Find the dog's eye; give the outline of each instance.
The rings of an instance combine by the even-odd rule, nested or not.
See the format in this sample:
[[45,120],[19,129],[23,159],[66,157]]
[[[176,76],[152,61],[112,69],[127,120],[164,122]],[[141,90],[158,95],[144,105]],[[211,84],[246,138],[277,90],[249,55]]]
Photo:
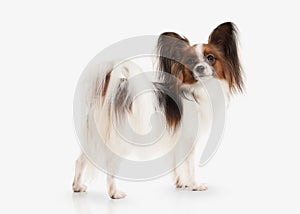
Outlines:
[[208,54],[206,57],[206,60],[211,64],[213,64],[214,63],[216,59],[215,58],[212,54]]
[[194,57],[189,57],[186,62],[188,65],[191,65],[195,63],[195,61]]

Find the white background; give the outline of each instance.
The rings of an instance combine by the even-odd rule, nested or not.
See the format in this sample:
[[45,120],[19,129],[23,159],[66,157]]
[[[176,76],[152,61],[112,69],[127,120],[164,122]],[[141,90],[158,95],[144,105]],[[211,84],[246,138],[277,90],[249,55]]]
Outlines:
[[[1,100],[0,123],[1,131],[0,136],[1,198],[0,213],[83,213],[87,214],[102,213],[238,213],[299,213],[300,186],[299,115],[299,40],[299,8],[296,1],[250,1],[246,3],[242,1],[130,1],[11,1],[0,2],[0,96]],[[201,181],[209,183],[209,190],[205,192],[188,192],[176,190],[172,185],[168,176],[158,180],[138,183],[120,181],[120,186],[128,195],[125,200],[113,201],[106,196],[103,174],[89,186],[89,191],[85,194],[73,194],[71,190],[75,160],[80,151],[73,130],[72,109],[73,95],[77,80],[87,63],[100,51],[111,44],[129,37],[150,34],[158,34],[168,30],[173,30],[188,37],[192,43],[203,43],[214,28],[223,21],[234,21],[240,30],[241,52],[244,69],[247,76],[247,94],[234,98],[229,111],[226,131],[220,148],[211,162],[200,170]]]

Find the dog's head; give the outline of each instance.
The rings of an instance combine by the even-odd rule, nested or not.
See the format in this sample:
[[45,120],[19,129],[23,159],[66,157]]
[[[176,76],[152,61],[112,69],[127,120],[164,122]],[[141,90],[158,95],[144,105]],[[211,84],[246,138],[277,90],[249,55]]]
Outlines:
[[237,28],[233,23],[229,22],[220,25],[214,30],[209,37],[207,44],[199,44],[191,45],[186,37],[185,37],[173,32],[168,32],[162,33],[159,37],[157,47],[159,58],[158,65],[162,79],[166,76],[165,73],[174,75],[178,80],[179,84],[191,85],[196,83],[199,81],[204,81],[211,78],[215,78],[227,81],[229,88],[231,92],[243,91],[243,82],[242,71],[238,55],[237,42]]

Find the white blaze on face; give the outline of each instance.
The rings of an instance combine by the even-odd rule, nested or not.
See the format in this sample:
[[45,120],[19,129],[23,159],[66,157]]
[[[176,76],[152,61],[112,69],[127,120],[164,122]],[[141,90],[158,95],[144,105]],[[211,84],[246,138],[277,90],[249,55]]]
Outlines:
[[200,60],[201,61],[203,61],[204,57],[203,56],[203,45],[201,44],[197,44],[195,47],[195,49],[197,56]]
[[[209,78],[207,77],[212,77],[213,73],[213,68],[207,63],[204,55],[203,54],[203,45],[201,44],[197,44],[195,47],[195,51],[197,55],[198,60],[199,58],[199,63],[194,67],[193,72],[196,77],[201,79],[203,80]],[[199,67],[202,67],[203,65],[203,71],[199,71],[202,69],[199,70]]]

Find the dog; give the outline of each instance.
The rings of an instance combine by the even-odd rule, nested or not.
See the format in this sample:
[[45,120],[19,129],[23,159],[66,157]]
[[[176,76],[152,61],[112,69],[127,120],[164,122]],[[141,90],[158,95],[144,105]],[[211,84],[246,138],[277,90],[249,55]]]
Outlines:
[[[72,186],[74,192],[85,192],[87,188],[83,181],[83,176],[87,168],[95,158],[101,157],[106,166],[107,176],[107,187],[108,195],[113,199],[121,199],[127,195],[118,189],[115,180],[120,164],[108,150],[103,150],[99,146],[99,135],[104,145],[119,156],[129,156],[133,153],[143,158],[138,160],[151,160],[166,154],[174,148],[176,143],[180,141],[181,145],[172,154],[169,163],[174,173],[174,182],[176,187],[194,191],[206,190],[208,186],[198,183],[195,178],[194,154],[197,149],[197,144],[207,140],[207,134],[213,119],[209,99],[203,83],[213,79],[219,81],[228,103],[231,95],[244,92],[244,78],[238,52],[238,30],[234,23],[226,22],[216,27],[210,35],[207,43],[191,45],[187,38],[174,32],[165,32],[160,35],[157,42],[157,70],[155,79],[147,78],[141,68],[131,60],[123,61],[100,62],[96,67],[89,68],[79,81],[74,106],[79,106],[76,115],[77,133],[80,141],[84,141],[90,152],[84,148],[82,153],[76,162],[74,182]],[[142,141],[139,137],[132,137],[129,143],[120,136],[120,130],[126,130],[123,125],[129,123],[133,130],[139,133],[149,133],[149,122],[151,115],[159,110],[163,116],[159,118],[152,128],[165,124],[163,135],[153,144],[144,147],[135,145]],[[195,144],[193,128],[194,124],[189,121],[199,121],[200,135]],[[138,89],[145,87],[151,91],[137,96]],[[191,105],[193,105],[200,116],[195,118],[192,114]]]

